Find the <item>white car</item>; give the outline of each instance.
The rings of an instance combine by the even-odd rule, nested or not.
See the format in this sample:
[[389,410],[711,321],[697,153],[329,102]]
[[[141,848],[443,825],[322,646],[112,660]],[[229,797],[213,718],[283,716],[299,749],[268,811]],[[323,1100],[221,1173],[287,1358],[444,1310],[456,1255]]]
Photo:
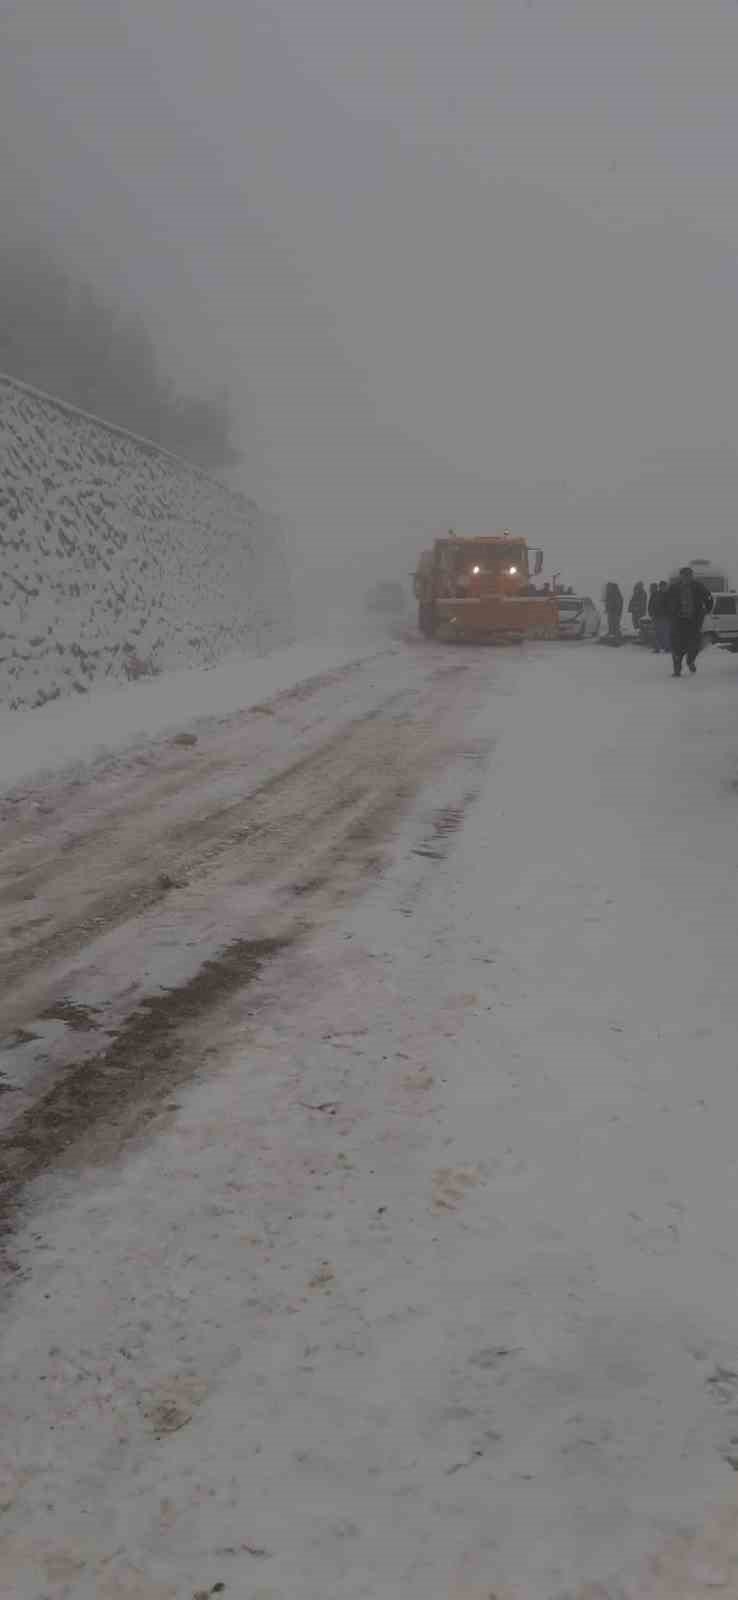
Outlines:
[[559,637],[581,639],[597,637],[600,631],[601,621],[600,612],[589,597],[580,597],[563,594],[557,594],[559,610]]
[[702,636],[706,642],[718,644],[738,652],[738,593],[734,592],[714,593],[713,610],[703,619]]

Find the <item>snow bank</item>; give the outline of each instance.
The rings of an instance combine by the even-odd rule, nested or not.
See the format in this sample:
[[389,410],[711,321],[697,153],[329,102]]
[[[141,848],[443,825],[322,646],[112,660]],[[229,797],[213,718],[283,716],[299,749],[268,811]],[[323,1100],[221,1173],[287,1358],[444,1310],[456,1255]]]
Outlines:
[[295,687],[305,679],[337,670],[359,656],[372,654],[376,646],[365,640],[361,649],[357,644],[351,652],[342,643],[306,643],[280,649],[263,658],[236,655],[209,670],[193,668],[165,674],[159,679],[133,684],[99,687],[87,695],[53,703],[30,712],[0,710],[0,790],[11,788],[39,773],[75,765],[208,716],[227,716]]
[[240,495],[158,448],[0,375],[0,702],[17,709],[86,690],[103,679],[129,680],[168,669],[215,662],[237,649],[264,650],[292,638],[292,607],[281,535],[277,522]]

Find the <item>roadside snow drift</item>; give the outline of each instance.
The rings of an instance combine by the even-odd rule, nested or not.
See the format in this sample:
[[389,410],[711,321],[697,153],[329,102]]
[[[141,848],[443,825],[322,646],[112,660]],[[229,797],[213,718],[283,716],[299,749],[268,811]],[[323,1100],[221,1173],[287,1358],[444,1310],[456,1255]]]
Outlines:
[[294,689],[300,683],[338,671],[350,662],[373,654],[370,641],[356,640],[352,652],[336,644],[312,642],[291,645],[260,656],[242,654],[231,656],[209,669],[193,667],[162,674],[158,679],[122,684],[107,682],[84,697],[70,697],[31,711],[0,708],[0,794],[18,784],[56,771],[78,767],[114,751],[119,751],[210,718],[227,717]]
[[248,500],[154,446],[5,377],[0,377],[0,703],[17,709],[86,690],[100,680],[130,680],[166,669],[210,663],[237,649],[263,650],[292,638],[292,605],[279,525]]

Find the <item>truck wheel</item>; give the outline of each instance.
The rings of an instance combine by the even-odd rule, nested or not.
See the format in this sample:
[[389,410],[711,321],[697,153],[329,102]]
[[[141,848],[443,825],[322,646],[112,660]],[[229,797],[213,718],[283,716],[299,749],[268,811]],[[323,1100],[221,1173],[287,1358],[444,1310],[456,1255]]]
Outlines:
[[432,638],[435,633],[436,624],[435,617],[435,609],[432,604],[421,602],[419,606],[418,619],[419,628],[424,637],[428,638]]

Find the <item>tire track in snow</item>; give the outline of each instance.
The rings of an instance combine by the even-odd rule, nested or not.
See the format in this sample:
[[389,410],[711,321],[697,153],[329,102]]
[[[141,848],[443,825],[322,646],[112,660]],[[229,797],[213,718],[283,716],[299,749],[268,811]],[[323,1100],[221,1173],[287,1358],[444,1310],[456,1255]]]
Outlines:
[[[201,1023],[215,1018],[232,996],[251,985],[272,956],[332,914],[384,868],[386,846],[401,815],[425,781],[459,759],[459,718],[489,676],[486,663],[441,660],[423,684],[395,689],[283,769],[268,774],[236,802],[215,803],[209,813],[179,820],[140,852],[139,873],[152,873],[156,851],[157,876],[146,893],[137,879],[123,896],[100,902],[94,918],[86,901],[83,922],[73,907],[54,934],[43,932],[5,968],[25,981],[4,997],[0,1020],[17,1031],[5,1040],[6,1091],[0,1102],[7,1130],[0,1140],[0,1171],[6,1214],[11,1215],[21,1190],[49,1166],[106,1159],[162,1109],[174,1086],[205,1067]],[[95,883],[97,854],[109,850],[117,819],[93,846],[84,875]],[[63,961],[87,942],[83,966]],[[439,838],[450,826],[446,811],[435,819]],[[170,945],[169,968],[162,974],[159,952]],[[57,1026],[57,1039],[45,1037],[52,1020]],[[128,849],[128,840],[118,846],[118,860]]]

